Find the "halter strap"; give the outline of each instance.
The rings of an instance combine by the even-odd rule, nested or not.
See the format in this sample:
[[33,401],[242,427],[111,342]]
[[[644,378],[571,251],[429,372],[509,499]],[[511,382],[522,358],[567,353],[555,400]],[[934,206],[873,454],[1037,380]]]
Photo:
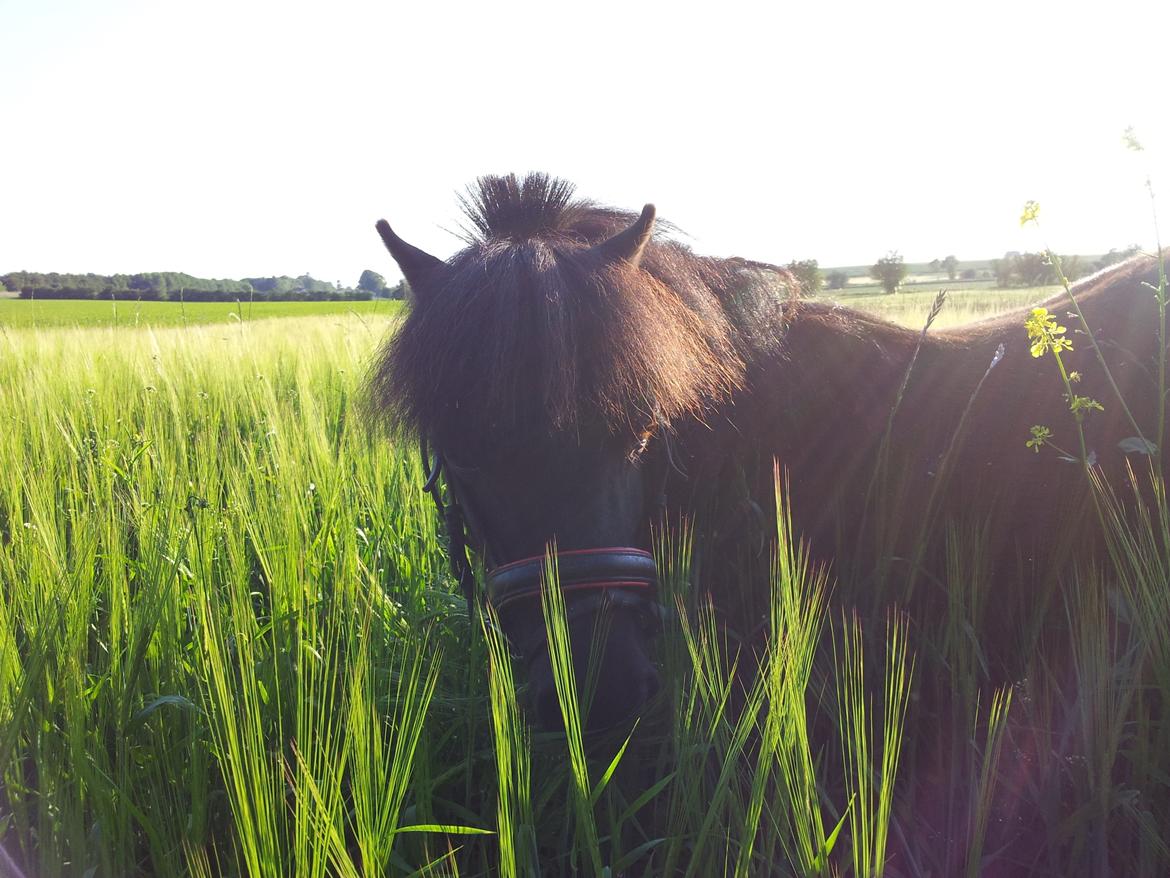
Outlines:
[[422,490],[431,495],[448,538],[448,556],[450,568],[457,580],[466,602],[469,621],[474,619],[475,589],[475,575],[467,551],[464,516],[454,491],[449,483],[450,502],[444,502],[439,481],[444,465],[442,454],[436,453],[432,461],[427,440],[421,437],[419,450],[426,479]]

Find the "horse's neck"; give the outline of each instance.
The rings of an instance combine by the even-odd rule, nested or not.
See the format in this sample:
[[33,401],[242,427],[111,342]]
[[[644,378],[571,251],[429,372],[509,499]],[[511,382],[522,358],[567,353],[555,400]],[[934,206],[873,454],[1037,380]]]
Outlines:
[[[914,362],[920,334],[844,308],[803,302],[792,310],[781,347],[752,362],[747,385],[728,409],[727,420],[734,425],[740,456],[757,460],[755,472],[748,478],[762,495],[771,485],[773,459],[785,472],[794,508],[799,508],[803,533],[813,539],[831,540],[833,530],[850,527],[848,518],[862,510],[884,436],[890,436],[889,449],[899,468],[928,480],[971,391],[966,370],[949,368],[966,355],[926,342]],[[909,374],[905,397],[898,397]]]
[[766,411],[775,425],[777,450],[807,449],[818,457],[838,447],[845,454],[857,453],[881,436],[916,346],[917,334],[848,309],[807,302],[792,313],[781,350],[754,368],[753,403]]

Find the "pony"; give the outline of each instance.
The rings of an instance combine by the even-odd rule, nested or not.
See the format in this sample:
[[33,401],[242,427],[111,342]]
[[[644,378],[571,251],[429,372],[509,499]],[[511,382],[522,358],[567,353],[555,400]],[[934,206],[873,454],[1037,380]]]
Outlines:
[[[544,174],[483,177],[463,199],[465,248],[445,261],[412,246],[381,219],[376,230],[410,286],[412,306],[379,353],[368,380],[369,400],[392,429],[424,439],[432,492],[442,470],[447,480],[447,526],[457,573],[469,589],[471,568],[464,547],[483,559],[488,597],[527,672],[532,710],[544,728],[560,724],[539,601],[544,552],[555,545],[578,680],[593,663],[596,685],[585,727],[605,728],[641,710],[656,691],[653,533],[664,522],[689,517],[702,547],[696,575],[717,604],[734,605],[766,577],[766,534],[776,534],[775,461],[783,467],[793,523],[816,557],[857,573],[877,600],[907,600],[922,583],[939,583],[946,521],[977,522],[1005,616],[1088,539],[1092,528],[1086,469],[1123,472],[1128,449],[1167,456],[1153,445],[1165,409],[1157,403],[1157,260],[1141,256],[1097,274],[1072,289],[1101,355],[1081,335],[1062,361],[1102,406],[1082,421],[1084,454],[1074,455],[1080,433],[1051,357],[1034,357],[1024,331],[1027,310],[945,332],[919,333],[835,304],[800,298],[794,276],[766,263],[700,256],[674,238],[649,203],[638,215],[576,197],[573,185]],[[730,616],[749,638],[760,609],[744,601]],[[1061,319],[1071,304],[1062,294],[1044,305]],[[1033,424],[1049,429],[1047,440],[1027,446]],[[744,587],[743,558],[756,569]]]

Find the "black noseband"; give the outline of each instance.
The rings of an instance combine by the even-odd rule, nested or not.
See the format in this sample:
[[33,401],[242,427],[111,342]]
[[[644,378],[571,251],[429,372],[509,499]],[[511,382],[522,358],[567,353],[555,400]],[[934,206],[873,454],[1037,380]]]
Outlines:
[[[643,550],[630,548],[601,548],[560,552],[556,555],[556,566],[561,592],[566,593],[593,590],[607,592],[612,589],[653,603],[657,578],[656,565],[651,554]],[[502,565],[492,570],[486,576],[487,599],[498,611],[514,602],[530,599],[539,600],[546,558],[541,555]]]

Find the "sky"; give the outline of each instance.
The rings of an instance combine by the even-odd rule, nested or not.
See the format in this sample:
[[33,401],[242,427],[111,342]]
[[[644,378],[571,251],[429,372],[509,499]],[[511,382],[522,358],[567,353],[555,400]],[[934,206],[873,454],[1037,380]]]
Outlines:
[[[814,258],[823,266],[868,264],[893,249],[910,261],[992,258],[1010,249],[1094,253],[1134,243],[1154,247],[1147,178],[1170,193],[1167,37],[1170,3],[1123,0],[1088,7],[1046,0],[854,3],[516,2],[186,2],[115,0],[0,0],[0,104],[6,124],[0,138],[0,271],[98,272],[183,271],[208,278],[301,274],[354,285],[363,268],[398,277],[372,226],[384,216],[404,238],[444,259],[460,248],[457,195],[482,174],[542,170],[572,180],[583,197],[636,211],[651,201],[697,252],[778,262]],[[1041,229],[1019,227],[1023,203],[1041,202]],[[1131,125],[1146,150],[1125,150],[1121,135]]]

